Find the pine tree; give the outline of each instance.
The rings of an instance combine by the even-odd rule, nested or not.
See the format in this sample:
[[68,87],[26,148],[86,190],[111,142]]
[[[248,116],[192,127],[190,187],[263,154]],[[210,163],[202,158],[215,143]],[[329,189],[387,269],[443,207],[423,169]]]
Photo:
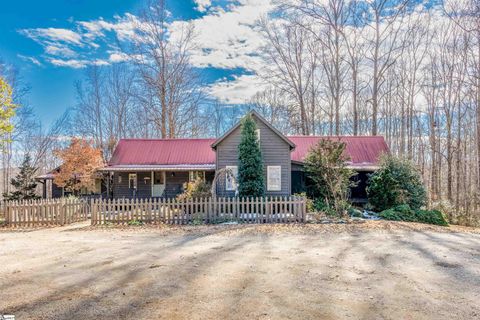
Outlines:
[[36,192],[37,183],[35,181],[35,176],[38,169],[31,165],[31,158],[29,154],[26,154],[19,173],[11,181],[12,185],[16,190],[8,194],[3,195],[5,200],[21,200],[38,199]]
[[241,130],[241,141],[238,147],[239,154],[238,185],[239,195],[242,197],[261,197],[265,195],[264,176],[263,161],[259,142],[257,136],[256,129],[256,124],[251,114],[247,114],[242,121]]

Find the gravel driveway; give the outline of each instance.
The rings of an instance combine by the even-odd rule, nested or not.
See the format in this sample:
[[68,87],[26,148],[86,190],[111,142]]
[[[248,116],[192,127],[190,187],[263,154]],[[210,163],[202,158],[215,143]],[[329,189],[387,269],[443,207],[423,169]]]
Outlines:
[[361,225],[311,226],[238,226],[162,227],[114,229],[85,228],[81,225],[25,232],[0,232],[0,313],[14,314],[19,319],[480,319],[480,234],[407,224],[370,222]]

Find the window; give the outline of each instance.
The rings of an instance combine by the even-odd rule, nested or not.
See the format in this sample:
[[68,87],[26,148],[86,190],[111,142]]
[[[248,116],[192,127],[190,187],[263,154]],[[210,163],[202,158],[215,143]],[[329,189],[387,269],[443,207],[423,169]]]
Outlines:
[[154,184],[158,185],[162,185],[165,184],[164,181],[164,172],[159,171],[155,171],[157,172],[154,172]]
[[[229,191],[234,191],[237,189],[237,185],[238,167],[236,166],[226,166],[227,171],[226,176],[226,190]],[[233,173],[233,177],[232,175]]]
[[256,129],[257,141],[260,142],[260,136],[261,132],[260,129]]
[[203,171],[190,171],[189,174],[189,181],[192,182],[193,182],[199,178],[202,178],[200,179],[205,180],[205,172]]
[[270,191],[281,191],[281,166],[268,166],[267,169],[267,190]]
[[122,177],[120,173],[118,176],[118,183],[121,184],[122,182]]
[[129,175],[129,188],[132,189],[137,189],[137,174],[133,173],[132,173],[130,174]]

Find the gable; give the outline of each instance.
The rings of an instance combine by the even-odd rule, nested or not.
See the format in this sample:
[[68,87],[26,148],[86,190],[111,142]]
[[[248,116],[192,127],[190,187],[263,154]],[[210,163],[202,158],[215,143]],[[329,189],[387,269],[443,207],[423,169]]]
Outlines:
[[[264,131],[268,130],[289,145],[290,148],[293,149],[295,148],[295,144],[274,127],[254,110],[253,110],[249,112],[254,119],[256,123],[258,128],[265,127]],[[212,144],[212,149],[216,149],[219,144],[220,144],[231,135],[235,133],[235,131],[237,135],[239,130],[241,126],[241,121],[239,121],[229,130]]]

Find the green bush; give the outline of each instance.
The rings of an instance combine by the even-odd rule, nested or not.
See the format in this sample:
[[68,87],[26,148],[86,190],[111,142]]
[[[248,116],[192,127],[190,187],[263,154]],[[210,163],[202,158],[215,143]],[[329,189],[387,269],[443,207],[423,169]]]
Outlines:
[[193,216],[192,224],[195,225],[201,225],[205,224],[204,219],[204,214],[202,213],[195,213]]
[[381,161],[381,168],[369,177],[367,191],[370,205],[377,211],[383,211],[401,205],[406,205],[415,210],[419,209],[425,205],[427,199],[425,189],[419,172],[415,166],[409,160],[397,158],[392,156],[384,156]]
[[315,212],[322,212],[326,214],[327,216],[338,217],[342,217],[346,211],[348,213],[349,209],[351,208],[351,204],[347,201],[343,200],[339,200],[337,201],[335,206],[328,205],[322,198],[318,198],[313,201],[313,207]]
[[344,155],[345,153],[346,144],[338,139],[338,141],[321,139],[317,144],[311,147],[305,158],[305,164],[304,169],[307,177],[311,183],[308,192],[309,196],[315,199],[315,209],[322,211],[328,214],[333,210],[335,215],[340,216],[344,215],[346,210],[349,208],[348,201],[350,189],[355,184],[349,179],[357,173],[347,167],[347,163],[350,159]]
[[348,213],[350,217],[362,217],[363,215],[362,216],[362,211],[357,208],[351,207],[348,209]]
[[142,226],[144,224],[143,221],[135,219],[128,221],[128,225],[131,226]]
[[437,210],[423,210],[419,209],[415,210],[411,208],[407,205],[400,205],[393,208],[388,209],[381,212],[377,215],[380,217],[387,220],[400,221],[415,222],[431,224],[443,226],[448,226],[448,223],[441,212]]
[[306,199],[306,209],[308,213],[313,212],[315,211],[314,202],[312,199],[307,196],[306,192],[301,192],[303,193],[295,193],[294,196],[297,197],[302,197]]
[[185,183],[183,187],[184,188],[184,192],[176,197],[178,201],[184,201],[195,198],[207,198],[211,197],[211,184],[207,182],[202,178],[198,177],[195,181]]

